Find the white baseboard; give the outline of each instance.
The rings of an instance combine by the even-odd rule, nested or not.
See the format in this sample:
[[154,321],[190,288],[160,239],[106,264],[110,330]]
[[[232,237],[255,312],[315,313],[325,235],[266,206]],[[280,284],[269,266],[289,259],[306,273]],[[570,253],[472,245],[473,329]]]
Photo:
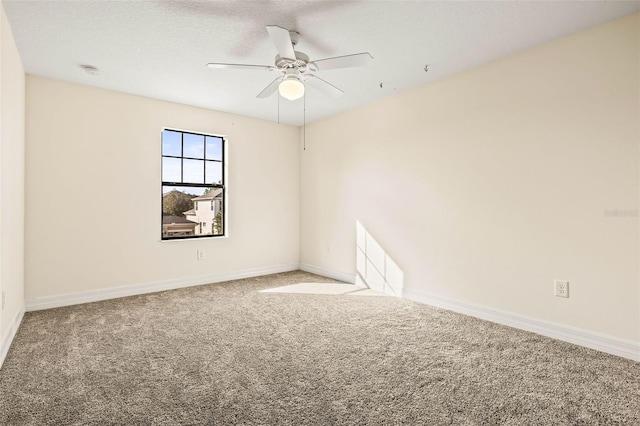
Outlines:
[[350,274],[342,272],[327,269],[313,265],[309,264],[300,264],[299,267],[300,270],[323,276],[341,281],[348,283],[354,284],[356,280],[355,274]]
[[27,312],[54,308],[111,299],[195,286],[253,277],[270,274],[298,270],[299,264],[289,264],[272,267],[257,268],[222,274],[213,274],[188,278],[136,284],[97,290],[66,294],[31,299],[27,299],[25,303]]
[[555,323],[527,317],[512,313],[493,309],[445,297],[430,295],[405,289],[402,297],[418,302],[438,307],[489,321],[532,332],[574,344],[586,347],[640,362],[640,343],[621,339],[600,334]]
[[23,319],[25,313],[25,309],[24,304],[13,318],[5,335],[1,337],[0,344],[0,368],[1,368],[8,353],[9,349]]

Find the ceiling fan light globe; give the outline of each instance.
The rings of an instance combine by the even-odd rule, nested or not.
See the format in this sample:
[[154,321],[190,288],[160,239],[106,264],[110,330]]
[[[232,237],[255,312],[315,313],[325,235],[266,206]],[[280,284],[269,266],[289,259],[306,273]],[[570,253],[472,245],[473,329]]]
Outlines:
[[279,84],[278,89],[280,95],[286,99],[293,101],[298,99],[304,96],[305,90],[305,86],[300,80],[296,79],[285,79]]

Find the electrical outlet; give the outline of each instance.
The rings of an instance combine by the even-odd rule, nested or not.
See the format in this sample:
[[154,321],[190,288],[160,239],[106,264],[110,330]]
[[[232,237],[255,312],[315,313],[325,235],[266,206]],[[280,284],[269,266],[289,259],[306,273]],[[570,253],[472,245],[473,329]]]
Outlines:
[[205,254],[204,250],[198,249],[197,252],[197,260],[203,260],[205,258]]
[[558,297],[568,298],[569,296],[569,281],[555,280],[554,284],[555,296]]

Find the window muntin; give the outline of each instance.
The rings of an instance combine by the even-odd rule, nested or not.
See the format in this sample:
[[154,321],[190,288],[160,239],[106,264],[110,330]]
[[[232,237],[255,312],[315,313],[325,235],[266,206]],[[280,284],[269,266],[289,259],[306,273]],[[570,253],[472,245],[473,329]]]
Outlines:
[[167,240],[219,236],[224,236],[225,212],[225,191],[224,174],[225,168],[224,157],[225,141],[224,137],[168,129],[162,131],[162,239]]

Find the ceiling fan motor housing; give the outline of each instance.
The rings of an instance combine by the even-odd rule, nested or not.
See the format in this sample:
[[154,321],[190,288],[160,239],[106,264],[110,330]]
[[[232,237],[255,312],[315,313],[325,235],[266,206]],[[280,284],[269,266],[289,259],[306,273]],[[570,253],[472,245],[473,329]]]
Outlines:
[[277,68],[285,72],[288,69],[297,69],[302,72],[306,71],[309,67],[309,57],[305,54],[301,52],[295,51],[296,58],[295,60],[291,59],[283,58],[278,54],[275,58],[275,63]]

